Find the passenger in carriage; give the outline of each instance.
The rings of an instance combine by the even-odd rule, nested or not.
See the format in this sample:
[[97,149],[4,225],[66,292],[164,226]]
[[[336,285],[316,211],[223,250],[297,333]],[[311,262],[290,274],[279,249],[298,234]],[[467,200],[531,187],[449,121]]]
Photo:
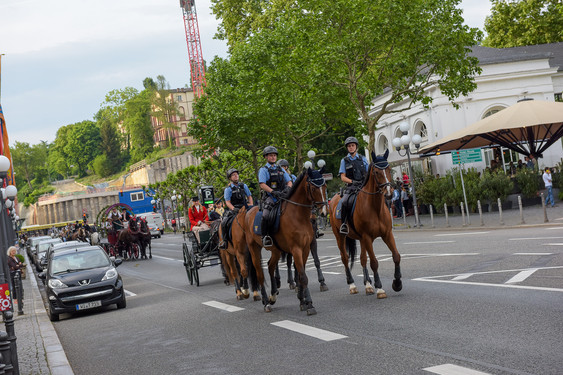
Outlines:
[[210,228],[206,223],[206,221],[209,221],[207,210],[204,206],[201,205],[197,196],[192,197],[192,207],[188,211],[188,216],[190,221],[191,229],[194,233],[199,243],[200,240],[199,232],[203,230],[209,230]]
[[[342,198],[343,204],[346,204],[350,195],[356,191],[362,183],[368,171],[369,163],[365,157],[357,153],[359,144],[357,138],[353,137],[348,137],[345,141],[345,146],[348,152],[347,156],[341,160],[339,172],[342,181],[346,183],[347,187],[344,191]],[[340,234],[349,234],[349,229],[347,223],[346,224],[349,207],[342,207],[341,217],[342,223],[340,230]]]
[[271,247],[273,243],[270,233],[269,222],[271,209],[279,202],[286,187],[292,187],[291,178],[288,173],[283,170],[278,164],[276,164],[278,153],[277,149],[273,146],[266,146],[263,151],[263,155],[267,161],[266,165],[260,168],[258,176],[260,189],[266,193],[266,197],[263,204],[263,214],[261,223],[262,231],[262,245],[266,248]]
[[239,208],[253,206],[253,199],[250,191],[247,185],[239,181],[239,174],[237,169],[232,168],[227,171],[227,177],[230,182],[224,191],[225,204],[228,210],[224,213],[222,223],[221,222],[223,239],[219,246],[220,249],[227,249],[228,245],[230,224],[232,223],[232,219],[238,212]]

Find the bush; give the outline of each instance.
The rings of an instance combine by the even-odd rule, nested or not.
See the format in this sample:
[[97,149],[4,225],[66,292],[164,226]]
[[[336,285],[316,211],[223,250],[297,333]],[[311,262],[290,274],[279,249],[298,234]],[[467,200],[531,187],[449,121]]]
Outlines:
[[536,197],[538,192],[541,188],[540,177],[536,172],[526,168],[518,170],[518,171],[515,177],[517,183],[520,188],[521,192],[525,198],[532,198]]
[[16,256],[21,263],[25,263],[25,259],[23,255],[19,254],[14,255]]
[[509,176],[508,176],[502,171],[491,171],[485,170],[483,176],[481,180],[480,188],[482,193],[482,197],[492,202],[496,201],[499,197],[503,202],[511,192],[514,185]]
[[453,185],[450,178],[436,178],[435,176],[427,174],[422,178],[424,179],[417,180],[416,185],[417,203],[432,205],[436,211],[440,211],[443,209],[443,205],[446,201],[449,191],[453,189]]

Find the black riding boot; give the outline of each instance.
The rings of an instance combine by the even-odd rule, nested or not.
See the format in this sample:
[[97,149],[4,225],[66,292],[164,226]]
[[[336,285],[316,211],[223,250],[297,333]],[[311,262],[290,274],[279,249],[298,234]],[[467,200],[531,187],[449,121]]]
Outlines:
[[224,217],[221,223],[221,226],[222,240],[219,245],[219,249],[224,250],[228,249],[228,229],[227,227],[228,217]]
[[262,244],[264,248],[268,248],[272,246],[273,245],[273,241],[270,235],[269,234],[269,217],[270,211],[269,209],[265,209],[264,208],[261,222],[262,238]]

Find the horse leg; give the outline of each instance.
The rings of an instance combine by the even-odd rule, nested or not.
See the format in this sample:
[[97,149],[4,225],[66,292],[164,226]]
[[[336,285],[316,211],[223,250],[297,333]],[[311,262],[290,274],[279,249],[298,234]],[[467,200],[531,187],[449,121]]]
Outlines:
[[257,284],[259,285],[260,289],[261,298],[264,308],[264,312],[271,312],[273,307],[269,304],[267,292],[264,283],[264,275],[261,262],[261,246],[254,242],[250,247],[249,251],[250,253],[252,262],[251,263],[255,272]]
[[[298,292],[298,297],[300,301],[300,311],[307,311],[307,315],[315,315],[316,311],[312,303],[312,300],[308,286],[308,279],[305,272],[305,265],[306,259],[301,259],[303,258],[295,255],[294,260],[296,271],[296,276],[298,280],[299,289]],[[308,250],[303,255],[304,257],[308,257]]]
[[[268,262],[268,268],[270,276],[272,286],[271,287],[271,294],[269,300],[270,305],[274,305],[277,300],[277,296],[279,293],[277,281],[278,283],[280,279],[279,276],[279,269],[278,265],[279,263],[280,255],[279,251],[272,249],[270,258]],[[276,275],[276,270],[278,271],[277,276]]]
[[358,292],[357,288],[355,285],[354,280],[352,276],[348,262],[349,257],[348,256],[347,245],[346,237],[342,235],[339,235],[336,237],[338,246],[340,250],[342,264],[343,264],[345,268],[346,280],[349,287],[350,294],[357,294]]
[[287,275],[287,282],[289,285],[289,289],[293,290],[294,289],[296,288],[295,279],[294,279],[292,267],[293,267],[293,257],[290,253],[286,255]]
[[234,263],[237,274],[236,279],[240,287],[241,283],[242,285],[241,291],[243,299],[249,298],[248,275],[248,271],[245,264],[245,254],[241,254],[238,250],[236,253],[236,257],[234,257]]
[[320,286],[320,290],[321,292],[328,291],[328,288],[325,282],[325,280],[324,276],[320,267],[320,261],[318,256],[316,235],[315,235],[311,244],[311,251],[313,258],[315,267],[316,267],[318,279]]
[[[374,276],[374,285],[376,289],[376,294],[378,299],[387,298],[386,292],[382,289],[382,284],[379,276],[378,269],[378,262],[373,250],[373,239],[367,237],[362,239],[362,247],[364,247],[370,259],[370,268],[372,269]],[[369,278],[369,274],[366,267],[365,273]],[[369,294],[373,294],[373,287],[371,293]],[[366,294],[367,292],[367,286],[366,288]]]
[[281,279],[279,267],[279,263],[278,262],[274,271],[274,278],[272,282],[276,284],[277,288],[281,288]]
[[394,237],[391,231],[390,231],[382,238],[392,253],[393,262],[395,263],[394,279],[392,283],[392,287],[394,291],[398,292],[402,290],[402,287],[400,263],[401,257],[397,249]]
[[[375,274],[377,271],[377,261],[373,253],[373,249],[370,242],[370,238],[364,236],[361,238],[360,243],[361,249],[360,260],[362,267],[363,272],[366,295],[372,295],[376,293],[372,285],[372,281],[367,266],[367,259],[369,253],[370,261],[370,265]],[[375,264],[375,270],[373,269]]]

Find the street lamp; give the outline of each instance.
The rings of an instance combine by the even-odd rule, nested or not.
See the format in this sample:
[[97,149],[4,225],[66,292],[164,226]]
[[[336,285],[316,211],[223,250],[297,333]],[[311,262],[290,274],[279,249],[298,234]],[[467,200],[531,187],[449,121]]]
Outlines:
[[[176,190],[173,190],[173,194],[171,197],[172,206],[172,210],[173,218],[176,219],[176,211],[175,204],[177,207],[177,201],[176,203],[177,198],[176,194]],[[179,224],[179,219],[178,217],[177,224],[178,226]]]
[[403,121],[399,127],[403,135],[399,139],[399,137],[394,138],[392,142],[393,145],[396,149],[400,156],[405,156],[401,154],[401,148],[404,148],[408,160],[409,176],[410,182],[412,185],[413,202],[415,217],[415,227],[419,227],[420,223],[418,215],[418,211],[415,188],[414,183],[414,177],[412,168],[410,155],[411,155],[410,145],[411,141],[415,145],[417,152],[420,147],[422,140],[421,136],[417,134],[411,137],[409,134],[410,127],[409,122]]

